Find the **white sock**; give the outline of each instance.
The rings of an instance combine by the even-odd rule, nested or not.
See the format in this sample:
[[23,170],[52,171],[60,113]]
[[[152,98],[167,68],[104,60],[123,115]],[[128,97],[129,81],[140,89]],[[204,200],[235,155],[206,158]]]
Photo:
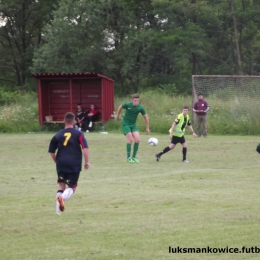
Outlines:
[[69,188],[65,189],[65,190],[62,195],[63,200],[67,200],[72,196],[74,192],[72,188]]
[[90,121],[89,126],[90,127],[92,127],[92,121]]
[[58,197],[61,196],[62,196],[62,191],[58,190],[56,194],[56,213],[59,213],[60,211],[60,207],[59,209],[60,205],[59,202],[57,200]]
[[78,130],[81,131],[81,127],[79,127]]

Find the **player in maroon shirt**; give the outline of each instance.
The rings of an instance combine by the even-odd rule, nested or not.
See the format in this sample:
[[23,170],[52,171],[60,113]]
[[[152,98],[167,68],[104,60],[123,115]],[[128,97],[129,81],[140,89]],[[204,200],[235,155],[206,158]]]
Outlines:
[[91,104],[90,109],[86,114],[85,120],[84,122],[86,130],[86,132],[89,132],[89,128],[93,127],[92,126],[92,122],[94,122],[98,120],[98,116],[99,112],[96,108],[94,104]]
[[200,127],[201,129],[201,123],[203,126],[203,136],[206,137],[207,137],[207,113],[209,109],[209,105],[208,104],[203,98],[203,94],[199,93],[198,96],[198,101],[194,104],[193,109],[197,116],[197,136],[199,137],[201,136],[201,132]]

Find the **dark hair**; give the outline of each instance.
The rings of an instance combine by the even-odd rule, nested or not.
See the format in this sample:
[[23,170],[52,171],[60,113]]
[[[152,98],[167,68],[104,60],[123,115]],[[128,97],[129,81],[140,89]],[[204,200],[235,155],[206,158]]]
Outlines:
[[189,111],[189,107],[188,106],[184,106],[183,109],[188,109]]
[[66,124],[73,124],[75,119],[75,117],[73,113],[71,112],[67,112],[64,117],[64,120]]
[[137,94],[133,94],[132,96],[132,99],[135,99],[140,97],[139,94],[135,93]]
[[197,95],[200,96],[200,95],[203,96],[203,95],[204,94],[200,93]]
[[81,106],[81,103],[77,103],[77,105]]

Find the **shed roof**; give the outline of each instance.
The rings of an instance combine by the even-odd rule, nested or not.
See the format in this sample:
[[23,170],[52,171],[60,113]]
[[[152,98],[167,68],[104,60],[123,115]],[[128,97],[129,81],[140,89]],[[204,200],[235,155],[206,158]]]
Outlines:
[[109,80],[114,81],[114,80],[103,75],[93,72],[76,72],[72,73],[39,73],[33,74],[31,75],[37,78],[45,78],[43,79],[49,78],[53,78],[51,79],[58,78],[94,78],[104,78]]

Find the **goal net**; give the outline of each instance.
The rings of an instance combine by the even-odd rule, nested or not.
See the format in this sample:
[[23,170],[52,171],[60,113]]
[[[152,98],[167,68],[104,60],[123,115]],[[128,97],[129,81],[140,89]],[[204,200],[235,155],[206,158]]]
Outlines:
[[[224,123],[229,124],[237,124],[238,128],[243,125],[247,125],[246,128],[248,128],[247,133],[250,133],[250,127],[257,126],[252,122],[260,122],[260,116],[259,110],[260,106],[260,76],[222,75],[192,75],[192,99],[193,105],[197,100],[197,94],[202,93],[205,100],[209,103],[210,109],[209,113],[211,118],[211,124],[213,120],[218,121],[218,119],[223,120],[224,116],[226,119]],[[193,113],[193,119],[195,116]]]

